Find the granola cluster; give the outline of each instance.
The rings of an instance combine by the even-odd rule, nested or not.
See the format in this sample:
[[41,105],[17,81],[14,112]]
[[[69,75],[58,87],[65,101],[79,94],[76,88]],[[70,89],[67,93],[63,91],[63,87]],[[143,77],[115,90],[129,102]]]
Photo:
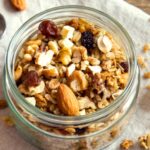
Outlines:
[[138,140],[139,144],[143,149],[148,150],[150,149],[150,134],[146,134],[144,135],[139,137]]
[[16,59],[14,73],[14,77],[19,90],[24,96],[26,101],[44,111],[58,115],[76,116],[77,115],[85,115],[106,107],[122,93],[128,82],[128,62],[123,48],[119,46],[119,45],[111,34],[103,28],[99,27],[84,19],[80,18],[76,18],[57,25],[53,22],[49,20],[46,20],[40,23],[37,34],[25,41],[20,50]]
[[120,148],[126,150],[131,149],[129,148],[133,147],[133,141],[131,140],[125,139],[125,141],[124,139],[120,145]]

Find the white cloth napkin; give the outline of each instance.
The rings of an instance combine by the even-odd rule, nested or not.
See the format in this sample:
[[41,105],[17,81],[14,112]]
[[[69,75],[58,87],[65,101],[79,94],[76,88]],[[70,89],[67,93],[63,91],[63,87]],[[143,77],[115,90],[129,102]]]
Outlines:
[[[0,80],[2,75],[2,64],[4,60],[4,55],[8,45],[12,36],[15,32],[21,25],[21,24],[27,20],[35,14],[46,9],[57,6],[62,5],[74,4],[87,6],[92,7],[105,12],[109,14],[119,21],[126,29],[129,33],[133,40],[135,44],[137,54],[140,53],[143,45],[147,42],[150,42],[150,16],[137,8],[128,4],[122,0],[73,0],[75,1],[67,0],[27,0],[28,7],[25,11],[21,12],[14,11],[11,6],[9,2],[10,1],[2,0],[0,2],[0,12],[5,16],[7,24],[7,28],[4,37],[0,41]],[[119,149],[119,145],[121,140],[125,138],[130,138],[136,140],[138,136],[147,132],[150,132],[150,92],[144,89],[145,84],[146,83],[142,78],[141,83],[141,91],[140,91],[137,103],[137,109],[136,113],[132,118],[130,123],[121,138],[118,140],[110,147],[106,150],[115,150]],[[18,133],[14,127],[5,127],[4,123],[0,122],[0,150],[36,150],[38,149],[23,140],[18,134]],[[4,114],[8,114],[8,109],[4,110],[5,111],[0,111],[0,116],[3,116]],[[138,146],[134,146],[134,150],[138,150]],[[0,89],[0,96],[2,96],[1,91]]]

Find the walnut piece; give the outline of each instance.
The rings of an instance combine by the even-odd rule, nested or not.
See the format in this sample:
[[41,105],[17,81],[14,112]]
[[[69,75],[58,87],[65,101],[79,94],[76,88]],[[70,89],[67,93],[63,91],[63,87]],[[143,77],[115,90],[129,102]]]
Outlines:
[[84,73],[82,71],[78,71],[76,70],[69,76],[68,80],[68,84],[74,92],[86,90],[88,86],[88,82],[86,78]]

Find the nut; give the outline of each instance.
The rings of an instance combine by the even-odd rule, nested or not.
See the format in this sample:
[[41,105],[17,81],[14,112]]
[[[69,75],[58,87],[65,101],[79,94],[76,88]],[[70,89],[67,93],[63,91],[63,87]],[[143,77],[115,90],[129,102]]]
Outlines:
[[59,87],[60,83],[58,79],[51,79],[49,83],[49,88],[51,89],[55,89]]
[[89,69],[93,74],[100,73],[102,69],[100,66],[88,66]]
[[88,86],[88,82],[86,78],[84,73],[82,71],[78,71],[76,70],[69,76],[68,80],[68,84],[74,92],[85,90],[86,90]]
[[88,60],[91,65],[96,66],[94,65],[99,65],[100,64],[100,60],[97,59],[93,57],[88,57]]
[[104,53],[106,53],[110,52],[110,51],[112,48],[112,43],[110,39],[106,36],[104,35],[105,36],[101,35],[97,40],[97,44],[99,49]]
[[29,91],[30,95],[33,95],[44,92],[45,85],[44,81],[41,81],[39,85],[37,86],[32,87],[32,86],[29,87]]
[[122,95],[120,94],[124,91],[122,90],[118,90],[117,92],[112,94],[112,98],[115,100],[119,95]]
[[44,77],[48,79],[52,77],[57,77],[59,74],[57,68],[53,66],[48,66],[48,68],[42,70],[42,75],[43,73]]
[[34,106],[36,106],[36,102],[35,97],[27,97],[25,98],[27,102]]
[[75,30],[73,27],[66,25],[65,27],[64,25],[61,31],[61,34],[63,38],[72,39],[73,38],[73,34]]
[[23,59],[24,62],[28,62],[32,61],[32,57],[31,54],[24,54]]
[[86,70],[89,64],[89,61],[84,60],[86,61],[81,61],[81,70]]
[[98,102],[98,108],[102,109],[103,108],[107,107],[109,104],[110,103],[106,100],[101,100],[103,101]]
[[[34,46],[34,48],[31,45],[27,46],[27,48],[26,49],[25,52],[26,54],[29,54],[33,56],[35,54],[35,52],[39,47],[37,45],[33,45]],[[37,46],[37,48],[35,48],[35,46]],[[35,49],[34,48],[35,48]]]
[[79,97],[78,99],[80,110],[87,108],[97,109],[96,108],[96,107],[94,103],[95,102],[93,102],[86,96],[84,97]]
[[56,41],[49,41],[48,44],[49,49],[51,50],[56,54],[58,54],[58,45]]
[[50,64],[53,57],[54,53],[52,50],[48,50],[48,51],[40,53],[37,53],[35,57],[36,59],[35,60],[35,64],[42,66],[48,66]]
[[41,94],[37,94],[35,95],[37,106],[40,107],[38,108],[47,107],[47,102],[46,98],[43,98],[45,97]]
[[22,73],[23,71],[21,66],[17,66],[16,70],[15,71],[14,76],[16,81],[19,80],[22,75]]
[[36,40],[30,40],[25,43],[27,45],[36,45],[40,46],[42,42],[42,40],[38,40],[40,39]]
[[86,112],[84,108],[82,111],[81,109],[80,113],[79,111],[80,115],[86,115]]
[[58,87],[57,103],[59,108],[65,115],[74,116],[79,115],[79,108],[78,99],[77,101],[76,97],[72,91],[68,86],[64,84],[60,84],[59,89]]
[[12,5],[17,9],[20,10],[24,10],[26,8],[26,4],[25,0],[11,0]]
[[59,40],[58,45],[59,43],[60,47],[64,48],[71,49],[73,45],[72,41],[70,41],[70,40],[66,38],[67,39]]
[[79,41],[81,37],[81,33],[77,31],[75,31],[72,39],[73,42],[78,42]]
[[58,60],[64,65],[68,65],[71,61],[71,57],[68,51],[60,51],[58,56]]
[[75,69],[75,64],[71,64],[67,69],[66,75],[69,77],[74,71]]

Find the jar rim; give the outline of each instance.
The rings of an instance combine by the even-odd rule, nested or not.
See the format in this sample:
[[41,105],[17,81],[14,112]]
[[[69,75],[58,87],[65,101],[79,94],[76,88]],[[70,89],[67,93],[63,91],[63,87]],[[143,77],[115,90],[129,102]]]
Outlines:
[[[48,121],[53,122],[55,122],[55,124],[67,125],[74,124],[72,125],[87,123],[91,122],[91,121],[99,119],[104,117],[104,115],[108,114],[113,110],[123,101],[123,96],[124,98],[125,94],[129,92],[132,86],[133,80],[134,82],[134,76],[136,71],[137,63],[135,57],[134,45],[132,41],[132,40],[127,32],[122,26],[122,25],[106,13],[100,11],[93,8],[83,6],[75,5],[64,5],[66,6],[61,6],[49,9],[39,13],[34,16],[25,22],[17,31],[14,35],[12,39],[9,44],[6,56],[6,60],[5,67],[7,76],[8,74],[8,79],[12,90],[14,95],[19,98],[16,100],[25,108],[31,113],[40,118],[45,119]],[[107,107],[92,113],[88,115],[80,116],[61,116],[55,115],[45,112],[43,112],[39,109],[31,105],[27,102],[25,101],[23,96],[19,91],[15,83],[12,72],[11,73],[11,68],[12,67],[8,66],[10,60],[9,59],[9,52],[15,40],[15,38],[21,34],[21,32],[27,25],[35,20],[38,20],[43,18],[45,14],[47,14],[54,11],[62,10],[66,10],[67,9],[77,9],[81,11],[89,11],[89,13],[92,12],[96,14],[98,14],[106,18],[112,22],[122,31],[126,38],[129,44],[130,49],[132,53],[132,57],[133,61],[130,67],[130,79],[127,86],[126,87],[122,93],[122,94],[117,97],[115,101],[114,101],[109,105]]]

